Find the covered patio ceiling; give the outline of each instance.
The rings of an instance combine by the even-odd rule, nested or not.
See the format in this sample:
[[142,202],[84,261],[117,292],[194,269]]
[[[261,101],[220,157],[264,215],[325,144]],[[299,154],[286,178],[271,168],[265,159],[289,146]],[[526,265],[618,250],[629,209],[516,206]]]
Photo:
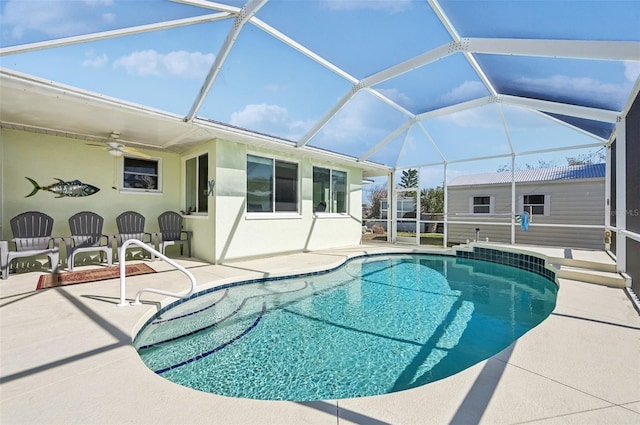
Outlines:
[[256,0],[211,2],[203,0],[76,1],[68,0],[27,1],[2,0],[0,44],[0,123],[1,127],[60,135],[85,140],[107,140],[117,130],[126,144],[178,152],[216,137],[314,155],[330,152],[339,161],[359,161],[369,175],[381,175],[386,169],[448,164],[482,158],[505,158],[603,146],[615,135],[615,123],[625,115],[640,86],[640,1],[445,1]]

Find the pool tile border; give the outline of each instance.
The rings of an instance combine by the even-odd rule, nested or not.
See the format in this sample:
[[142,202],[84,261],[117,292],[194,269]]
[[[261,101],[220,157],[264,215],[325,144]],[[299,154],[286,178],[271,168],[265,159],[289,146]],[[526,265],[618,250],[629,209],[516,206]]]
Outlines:
[[460,258],[478,260],[506,265],[527,271],[535,273],[555,283],[556,277],[556,273],[552,270],[546,267],[546,259],[533,255],[514,252],[488,248],[474,247],[472,251],[464,251],[460,250],[456,251],[456,257]]

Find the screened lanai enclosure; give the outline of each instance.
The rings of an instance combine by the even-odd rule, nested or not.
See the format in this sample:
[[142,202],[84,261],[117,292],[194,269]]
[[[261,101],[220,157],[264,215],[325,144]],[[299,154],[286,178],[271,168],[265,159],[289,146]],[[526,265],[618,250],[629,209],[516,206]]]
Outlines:
[[[640,67],[640,2],[626,0],[578,1],[391,0],[274,0],[228,1],[184,0],[89,1],[55,0],[2,0],[0,41],[1,125],[6,129],[51,134],[88,141],[105,141],[118,128],[123,142],[132,147],[181,152],[215,137],[312,156],[321,151],[363,167],[363,231],[368,239],[445,246],[477,239],[510,243],[544,243],[552,233],[563,237],[554,243],[580,245],[588,233],[588,248],[608,249],[616,255],[619,271],[640,274],[627,259],[640,257],[640,159],[640,125],[638,99]],[[530,221],[524,234],[523,216]]]

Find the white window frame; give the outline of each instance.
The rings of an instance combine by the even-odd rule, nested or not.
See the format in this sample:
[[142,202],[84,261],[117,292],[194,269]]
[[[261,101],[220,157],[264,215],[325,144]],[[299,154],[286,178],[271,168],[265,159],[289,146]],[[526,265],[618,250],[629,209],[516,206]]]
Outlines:
[[[479,195],[469,195],[469,213],[473,215],[482,216],[487,216],[495,214],[495,195],[489,195],[485,194]],[[489,205],[489,212],[485,213],[475,212],[474,206],[476,206],[474,202],[474,198],[478,198],[483,197],[489,197],[490,202]],[[482,205],[477,205],[480,206]]]
[[[524,212],[524,196],[535,196],[537,195],[544,196],[544,215],[536,214],[533,215],[540,216],[550,216],[550,211],[551,193],[527,193],[525,194],[520,194],[518,197],[518,212]],[[535,204],[538,205],[540,204]],[[528,212],[530,211],[525,211]]]
[[[162,194],[162,158],[142,158],[131,155],[126,155],[126,154],[120,157],[119,166],[119,180],[120,192],[126,193],[145,194]],[[157,186],[155,189],[135,188],[125,187],[125,159],[155,162],[157,165],[157,175],[155,175],[157,179]]]
[[[245,209],[245,219],[279,219],[302,218],[301,211],[301,165],[299,161],[293,160],[290,158],[283,158],[278,156],[265,154],[261,152],[247,152],[245,159],[245,167],[249,156],[272,160],[273,172],[274,179],[273,183],[274,187],[272,188],[274,196],[273,203],[274,211],[262,211],[251,212],[247,211],[248,206],[248,202],[246,202]],[[296,178],[296,183],[297,211],[275,211],[275,206],[276,202],[275,197],[275,186],[276,182],[275,177],[275,171],[276,161],[278,161],[296,165],[297,169]],[[245,190],[246,188],[248,176],[245,169]],[[245,192],[245,199],[248,199],[248,194]]]
[[333,191],[333,175],[334,171],[345,173],[345,212],[341,213],[331,212],[332,199],[328,199],[327,209],[323,212],[316,211],[315,199],[313,201],[313,188],[312,190],[313,214],[317,217],[349,217],[350,200],[348,186],[349,188],[349,173],[347,170],[323,165],[312,165],[312,187],[314,183],[313,178],[313,170],[314,168],[329,170],[329,183],[330,185],[329,194],[331,198]]
[[[196,161],[196,179],[195,183],[196,187],[196,203],[197,201],[197,191],[202,190],[199,186],[198,188],[200,171],[199,168],[199,158],[204,155],[207,155],[208,162],[210,153],[207,151],[203,151],[184,158],[183,161],[184,191],[183,198],[184,212],[188,215],[204,216],[208,216],[208,195],[207,198],[207,211],[197,211],[199,205],[196,205],[196,211],[187,212],[190,205],[187,205],[188,180],[187,171],[187,165],[188,161],[195,159]],[[209,170],[207,170],[207,186],[203,189],[208,192]]]

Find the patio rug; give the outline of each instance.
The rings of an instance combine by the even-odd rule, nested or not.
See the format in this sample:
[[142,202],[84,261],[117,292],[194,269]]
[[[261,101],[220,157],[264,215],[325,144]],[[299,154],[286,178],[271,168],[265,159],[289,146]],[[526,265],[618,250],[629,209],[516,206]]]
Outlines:
[[[110,267],[88,270],[46,274],[40,276],[38,282],[36,289],[42,289],[61,286],[118,278],[120,277],[120,266]],[[155,273],[155,270],[147,265],[142,264],[134,264],[125,266],[125,270],[126,276],[140,275],[144,274]]]

